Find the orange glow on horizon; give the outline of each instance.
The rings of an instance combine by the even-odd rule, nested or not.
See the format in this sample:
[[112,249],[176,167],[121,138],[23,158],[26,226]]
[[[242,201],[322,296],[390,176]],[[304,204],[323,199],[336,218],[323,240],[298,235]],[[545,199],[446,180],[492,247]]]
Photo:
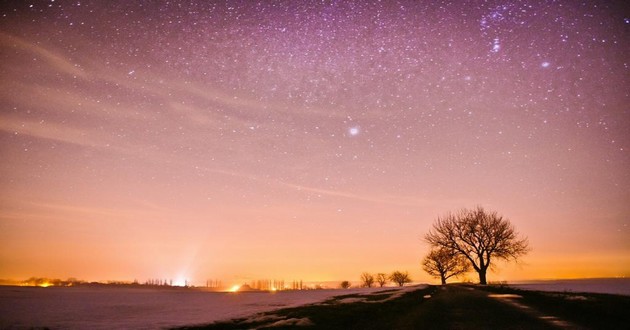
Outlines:
[[[408,1],[401,7],[382,1],[317,2],[277,10],[268,2],[243,1],[239,6],[216,5],[213,1],[197,1],[195,10],[184,10],[187,5],[156,8],[117,1],[92,1],[87,5],[46,5],[14,0],[3,6],[0,45],[0,278],[21,283],[34,276],[51,281],[74,278],[89,282],[166,280],[176,286],[201,286],[210,279],[220,280],[220,289],[236,292],[258,279],[334,284],[343,280],[358,282],[361,274],[407,271],[415,282],[435,281],[419,265],[430,249],[422,239],[438,215],[479,204],[504,216],[529,240],[532,250],[519,265],[499,264],[487,281],[590,277],[630,276],[630,135],[628,131],[627,18],[611,4],[598,5],[565,0],[529,9],[515,0],[511,6],[455,6],[447,12],[433,1]],[[166,17],[181,17],[175,30]]]

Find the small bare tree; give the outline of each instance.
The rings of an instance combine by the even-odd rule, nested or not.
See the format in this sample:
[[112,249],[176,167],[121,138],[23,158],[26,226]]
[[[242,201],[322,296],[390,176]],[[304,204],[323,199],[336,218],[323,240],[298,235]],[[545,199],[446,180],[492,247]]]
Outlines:
[[388,276],[384,273],[378,273],[376,277],[376,280],[380,287],[383,287],[389,281]]
[[404,284],[411,282],[408,272],[404,272],[396,271],[389,276],[390,280],[394,282],[400,287],[404,286]]
[[372,274],[365,272],[361,275],[362,286],[365,287],[371,288],[374,283],[374,277]]
[[476,209],[462,209],[454,215],[450,213],[437,219],[429,233],[425,235],[425,240],[435,248],[442,248],[464,256],[478,274],[480,284],[487,284],[486,274],[487,270],[495,259],[510,260],[516,260],[529,251],[527,238],[520,238],[508,219],[494,212],[486,212],[480,205]]
[[467,259],[454,251],[442,248],[438,248],[430,251],[428,255],[424,259],[422,263],[424,271],[435,277],[440,277],[442,285],[445,285],[447,279],[458,276],[469,271],[470,269],[470,265]]
[[350,282],[348,281],[342,281],[340,285],[342,287],[340,288],[347,289],[350,287]]

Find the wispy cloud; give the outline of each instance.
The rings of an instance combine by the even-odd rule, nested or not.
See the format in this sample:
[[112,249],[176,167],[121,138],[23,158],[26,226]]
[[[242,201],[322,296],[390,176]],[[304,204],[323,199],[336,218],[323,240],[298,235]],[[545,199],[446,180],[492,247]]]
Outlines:
[[[30,204],[35,207],[43,210],[52,211],[56,211],[66,213],[79,214],[83,216],[89,215],[92,216],[104,216],[110,218],[134,219],[144,217],[148,215],[155,215],[156,210],[143,207],[137,208],[137,209],[117,207],[113,208],[77,205],[64,204],[48,202],[31,202]],[[160,213],[165,211],[161,210]]]
[[219,169],[203,168],[206,171],[218,174],[241,178],[258,182],[269,185],[273,185],[280,186],[301,192],[308,193],[313,193],[326,196],[335,197],[339,197],[347,199],[362,201],[374,203],[395,205],[404,206],[414,206],[427,205],[435,202],[432,200],[410,196],[376,196],[364,194],[360,194],[338,190],[325,189],[290,183],[277,180],[260,178],[253,175],[245,174],[233,171]]
[[184,118],[190,123],[194,125],[204,127],[219,128],[226,121],[220,115],[207,109],[204,109],[198,106],[191,106],[177,102],[169,101],[169,106],[173,114],[180,116]]
[[61,72],[71,75],[83,78],[87,77],[87,73],[76,64],[69,61],[61,55],[55,52],[34,43],[4,32],[0,32],[0,45],[3,47],[23,50],[39,56],[53,68]]
[[380,196],[364,195],[336,190],[323,189],[288,183],[280,182],[281,185],[295,189],[299,191],[305,191],[333,197],[340,197],[350,199],[383,204],[388,204],[404,206],[417,206],[431,203],[431,201],[426,199],[410,197],[408,196]]
[[42,120],[36,121],[25,118],[19,118],[15,116],[5,115],[0,115],[0,131],[4,131],[16,135],[23,135],[39,139],[70,144],[88,148],[99,148],[100,150],[114,152],[129,155],[137,155],[139,151],[146,150],[146,147],[129,142],[122,143],[105,132],[94,129],[74,127],[67,123],[58,123],[51,121]]
[[94,137],[94,134],[84,130],[57,123],[44,121],[43,120],[38,122],[26,119],[20,119],[9,116],[2,116],[0,119],[0,130],[16,134],[21,134],[43,139],[51,140],[88,147],[106,147],[107,143],[101,138]]
[[[56,72],[83,78],[80,83],[91,85],[104,83],[125,88],[138,97],[142,96],[157,103],[164,103],[177,115],[184,115],[189,124],[211,128],[218,126],[237,129],[265,124],[269,119],[273,117],[274,131],[288,134],[295,129],[294,125],[303,121],[311,121],[316,117],[319,122],[334,119],[341,121],[348,117],[329,109],[319,108],[313,105],[298,111],[293,107],[273,101],[262,101],[249,95],[233,91],[225,91],[215,86],[198,81],[190,81],[174,78],[166,73],[139,69],[131,76],[127,70],[117,70],[103,66],[96,58],[77,58],[74,64],[67,56],[43,44],[39,44],[0,31],[0,44],[4,48],[14,48],[31,53],[40,57]],[[2,80],[3,96],[31,107],[44,107],[48,110],[65,111],[73,109],[90,116],[98,116],[102,119],[118,120],[122,117],[134,119],[133,113],[122,107],[109,104],[107,100],[93,101],[98,97],[87,97],[67,89],[60,91],[58,86],[39,85],[38,83]],[[173,101],[175,99],[192,99],[197,101],[186,104]],[[166,84],[165,76],[170,76]]]

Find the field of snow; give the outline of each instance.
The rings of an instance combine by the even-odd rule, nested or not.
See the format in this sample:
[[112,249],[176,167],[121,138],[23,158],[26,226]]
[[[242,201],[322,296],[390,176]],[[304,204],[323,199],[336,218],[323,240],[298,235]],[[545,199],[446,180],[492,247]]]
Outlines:
[[[0,286],[0,329],[23,329],[47,327],[51,329],[157,329],[169,327],[209,323],[219,320],[250,316],[260,312],[313,303],[320,302],[335,296],[358,293],[366,294],[395,288],[354,289],[344,290],[325,290],[265,292],[243,292],[235,293],[188,290],[106,287],[20,287]],[[510,286],[530,290],[588,292],[630,295],[630,279],[595,279],[540,281],[510,283]],[[358,298],[349,298],[340,302],[360,301]],[[407,287],[403,290],[414,290],[420,287]]]
[[45,288],[33,287],[0,287],[0,328],[24,329],[46,327],[53,329],[155,329],[178,326],[210,323],[214,321],[246,316],[264,311],[319,302],[335,296],[356,293],[367,293],[394,289],[388,288],[329,290],[262,292],[241,292],[237,293],[196,291],[192,290],[159,290],[140,288],[129,288],[51,287]]
[[512,287],[529,290],[564,292],[562,291],[575,292],[579,292],[602,293],[624,295],[630,295],[630,278],[606,278],[602,279],[586,279],[564,280],[534,281],[518,283],[508,283]]

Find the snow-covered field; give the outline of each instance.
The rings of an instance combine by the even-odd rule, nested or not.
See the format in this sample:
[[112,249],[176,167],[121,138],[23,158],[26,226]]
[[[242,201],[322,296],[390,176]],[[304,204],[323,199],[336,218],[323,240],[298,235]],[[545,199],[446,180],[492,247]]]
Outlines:
[[259,312],[323,301],[334,296],[356,293],[368,293],[394,289],[390,288],[297,291],[220,293],[189,290],[159,290],[139,288],[126,288],[50,287],[46,288],[30,287],[0,287],[0,329],[47,327],[51,329],[156,329],[168,327],[210,323],[214,321],[248,316]]
[[[47,327],[51,329],[156,329],[179,326],[210,323],[214,321],[249,316],[261,312],[319,302],[335,296],[357,293],[367,294],[396,288],[379,288],[365,289],[297,291],[220,293],[189,290],[148,289],[144,288],[88,287],[0,287],[0,329],[23,329]],[[630,295],[630,279],[585,279],[575,280],[539,281],[510,283],[510,286],[532,290],[586,292],[606,293]],[[360,298],[349,298],[339,302],[359,301]],[[405,287],[404,290],[414,290],[421,287]]]
[[575,292],[580,292],[601,293],[625,295],[630,295],[630,278],[606,278],[604,279],[586,279],[564,280],[534,281],[518,283],[509,283],[510,286],[522,289],[531,290],[564,292],[562,291]]

